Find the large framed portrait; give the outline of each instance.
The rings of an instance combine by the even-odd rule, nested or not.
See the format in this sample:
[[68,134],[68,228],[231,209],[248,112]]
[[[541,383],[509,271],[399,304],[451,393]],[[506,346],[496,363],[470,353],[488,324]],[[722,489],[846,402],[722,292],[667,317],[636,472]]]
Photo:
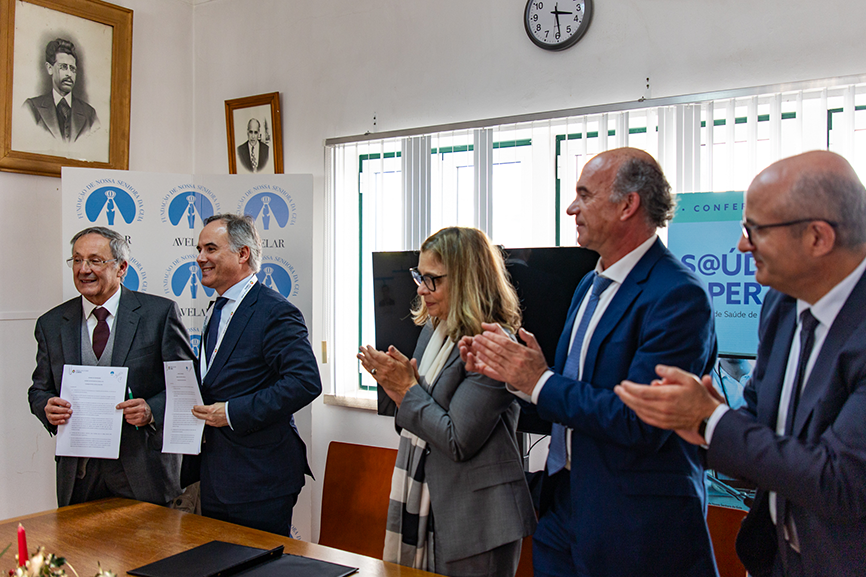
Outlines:
[[0,27],[3,49],[0,55],[0,132],[0,170],[60,177],[62,166],[116,169],[128,169],[129,150],[130,91],[133,11],[97,0],[0,0]]
[[230,174],[283,174],[283,164],[282,137],[279,92],[270,93],[225,101],[229,170]]

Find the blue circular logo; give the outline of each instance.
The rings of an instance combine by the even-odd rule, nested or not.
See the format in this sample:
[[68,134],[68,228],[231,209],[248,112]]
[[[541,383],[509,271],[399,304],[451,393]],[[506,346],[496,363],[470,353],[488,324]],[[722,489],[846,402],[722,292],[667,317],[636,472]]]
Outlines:
[[277,257],[267,256],[263,260],[260,270],[257,274],[259,282],[281,294],[283,297],[288,298],[297,296],[299,292],[299,282],[298,274],[294,267],[284,259]]
[[187,259],[180,259],[175,261],[166,273],[164,281],[166,294],[172,294],[176,297],[179,297],[186,292],[193,299],[197,299],[203,295],[207,298],[213,297],[215,290],[201,284],[201,271],[193,257],[187,257]]
[[196,212],[202,222],[215,214],[214,206],[210,199],[201,193],[189,190],[178,194],[170,203],[168,207],[168,217],[172,225],[177,226],[182,223],[187,224],[189,229],[194,229],[196,226]]
[[106,186],[97,189],[88,196],[85,205],[85,214],[90,222],[95,222],[104,211],[108,226],[113,226],[118,212],[127,225],[133,222],[136,215],[136,202],[129,193],[122,189],[114,186]]

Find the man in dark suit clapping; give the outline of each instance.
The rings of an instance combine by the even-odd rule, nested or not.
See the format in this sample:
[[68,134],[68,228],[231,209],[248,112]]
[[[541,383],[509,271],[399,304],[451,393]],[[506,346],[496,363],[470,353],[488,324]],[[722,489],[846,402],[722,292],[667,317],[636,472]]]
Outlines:
[[663,381],[649,388],[626,382],[616,389],[621,398],[646,422],[675,431],[686,440],[706,447],[707,464],[721,472],[751,481],[760,489],[737,537],[737,552],[750,574],[756,577],[820,575],[859,576],[866,574],[866,366],[866,190],[847,160],[829,151],[814,151],[777,161],[755,177],[746,194],[740,250],[754,256],[757,282],[770,287],[762,306],[756,367],[744,392],[746,407],[731,411],[712,391],[711,376],[703,378],[665,366],[657,370]]
[[294,424],[293,414],[307,405],[322,392],[317,363],[309,342],[307,329],[300,311],[278,293],[258,282],[256,275],[261,263],[261,241],[251,217],[223,214],[208,218],[199,238],[197,260],[202,272],[202,285],[216,290],[219,296],[207,314],[200,360],[202,397],[205,405],[194,407],[193,414],[206,422],[201,461],[201,487],[202,513],[206,516],[289,536],[293,507],[304,484],[304,474],[311,474],[306,457],[306,447]]

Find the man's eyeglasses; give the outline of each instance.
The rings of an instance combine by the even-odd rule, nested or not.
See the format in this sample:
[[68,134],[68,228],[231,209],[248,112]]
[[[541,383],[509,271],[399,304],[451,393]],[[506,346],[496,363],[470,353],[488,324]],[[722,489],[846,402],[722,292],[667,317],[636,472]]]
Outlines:
[[72,257],[66,260],[67,265],[71,268],[79,268],[85,264],[87,264],[92,270],[101,270],[109,264],[118,260],[119,259],[102,260],[104,259],[84,259],[76,257]]
[[805,218],[786,222],[766,224],[752,224],[745,220],[741,222],[742,231],[750,244],[754,244],[753,238],[752,236],[754,232],[764,229],[791,226],[804,223],[816,221],[825,222],[834,228],[838,227],[838,223],[818,218]]
[[436,276],[426,275],[422,275],[416,267],[409,269],[415,284],[421,286],[422,282],[426,288],[432,292],[436,291],[436,280],[449,276],[447,275],[440,275]]

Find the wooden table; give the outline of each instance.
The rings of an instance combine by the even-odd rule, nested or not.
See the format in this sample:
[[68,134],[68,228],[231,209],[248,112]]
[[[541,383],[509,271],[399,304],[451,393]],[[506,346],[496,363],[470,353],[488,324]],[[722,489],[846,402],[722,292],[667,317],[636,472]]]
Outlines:
[[17,551],[17,527],[20,522],[26,528],[28,545],[31,553],[39,546],[44,546],[48,552],[67,558],[81,577],[90,577],[96,573],[97,562],[121,576],[127,571],[213,540],[219,540],[263,548],[271,548],[283,544],[284,552],[359,568],[357,575],[364,577],[428,577],[432,574],[372,558],[203,517],[133,500],[114,498],[61,508],[7,520],[0,522],[0,551],[11,541],[12,546],[0,560],[0,574],[15,566],[14,557]]

